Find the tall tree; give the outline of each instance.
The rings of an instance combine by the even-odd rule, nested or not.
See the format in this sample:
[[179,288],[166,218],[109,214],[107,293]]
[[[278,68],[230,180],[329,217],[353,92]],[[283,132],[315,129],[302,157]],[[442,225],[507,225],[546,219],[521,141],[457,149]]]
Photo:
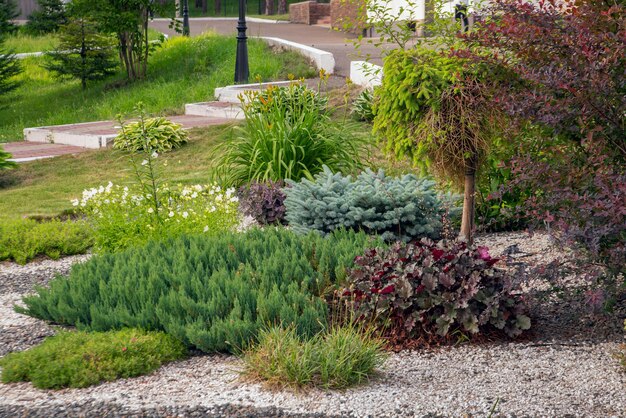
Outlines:
[[59,44],[56,50],[48,54],[50,60],[45,67],[49,70],[55,72],[61,77],[79,79],[84,90],[87,86],[87,82],[103,79],[115,73],[118,66],[114,54],[115,42],[110,36],[100,33],[96,23],[86,18],[79,17],[70,20],[67,24],[62,26],[59,33]]

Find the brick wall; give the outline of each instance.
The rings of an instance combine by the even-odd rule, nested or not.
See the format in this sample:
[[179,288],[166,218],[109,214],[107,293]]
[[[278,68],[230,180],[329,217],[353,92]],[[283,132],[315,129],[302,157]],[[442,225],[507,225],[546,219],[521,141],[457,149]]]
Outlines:
[[324,3],[318,3],[315,1],[306,1],[304,2],[289,4],[289,10],[290,22],[310,25],[317,23],[318,19],[325,17],[330,15],[331,9],[330,4]]
[[332,28],[347,32],[358,34],[361,34],[366,27],[364,20],[365,14],[365,1],[361,0],[331,0],[330,6],[331,26]]

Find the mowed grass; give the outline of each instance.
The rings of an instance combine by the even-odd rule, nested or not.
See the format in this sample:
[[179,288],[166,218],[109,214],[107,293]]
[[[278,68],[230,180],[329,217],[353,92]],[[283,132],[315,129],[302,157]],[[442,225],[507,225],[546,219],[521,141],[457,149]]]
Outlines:
[[41,36],[35,36],[26,34],[21,31],[17,33],[9,36],[5,39],[4,48],[14,53],[26,53],[52,51],[58,44],[58,39],[56,35],[52,34]]
[[[106,184],[110,181],[119,184],[127,183],[133,178],[128,161],[128,153],[108,149],[89,151],[73,156],[66,156],[20,164],[18,169],[0,172],[0,218],[16,218],[28,216],[55,216],[73,208],[70,200],[81,196],[84,189]],[[171,183],[204,184],[209,182],[213,165],[211,154],[214,145],[232,133],[232,127],[228,125],[192,130],[190,134],[190,142],[181,148],[162,155],[159,160],[168,162],[161,175]]]
[[[27,53],[52,51],[58,46],[59,40],[56,34],[36,35],[31,35],[24,32],[24,30],[20,30],[16,34],[7,36],[4,45],[4,49],[16,53]],[[148,35],[150,40],[159,40],[164,35],[160,32],[150,28]]]
[[[236,38],[207,34],[192,38],[175,37],[165,42],[150,58],[147,79],[128,85],[122,72],[108,80],[91,84],[83,92],[79,81],[62,81],[40,66],[45,58],[38,57],[22,60],[25,71],[16,78],[23,84],[17,90],[0,99],[0,143],[22,140],[24,128],[31,127],[114,119],[118,114],[129,115],[138,102],[143,102],[148,112],[157,115],[170,115],[183,113],[185,103],[212,100],[215,87],[233,84],[235,62]],[[306,59],[294,52],[275,52],[262,41],[250,39],[248,44],[251,77],[259,76],[263,81],[287,78],[289,73],[298,77],[314,75],[314,71]]]

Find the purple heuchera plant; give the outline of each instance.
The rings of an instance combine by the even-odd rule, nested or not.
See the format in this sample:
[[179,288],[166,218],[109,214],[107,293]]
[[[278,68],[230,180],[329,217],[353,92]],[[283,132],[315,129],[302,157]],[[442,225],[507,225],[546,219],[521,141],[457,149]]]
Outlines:
[[239,189],[240,201],[240,207],[244,214],[251,216],[260,224],[264,225],[279,224],[285,224],[285,210],[284,201],[286,197],[282,189],[286,185],[281,181],[278,182],[271,181],[267,182],[253,182],[247,186],[243,186]]
[[427,238],[410,244],[397,243],[385,250],[370,249],[362,256],[355,258],[355,267],[348,272],[349,287],[343,291],[342,296],[355,312],[355,318],[377,324],[383,328],[388,337],[397,343],[416,338],[435,332],[442,337],[456,330],[467,333],[476,334],[490,327],[502,330],[512,337],[520,335],[522,331],[530,328],[530,321],[520,297],[512,294],[512,281],[509,273],[493,266],[500,260],[491,257],[486,247],[469,246],[463,241],[442,241],[435,243]]

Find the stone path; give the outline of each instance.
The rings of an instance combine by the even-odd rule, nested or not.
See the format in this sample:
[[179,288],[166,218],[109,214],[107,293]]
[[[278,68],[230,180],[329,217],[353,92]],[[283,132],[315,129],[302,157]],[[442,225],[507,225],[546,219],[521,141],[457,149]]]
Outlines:
[[87,149],[80,147],[67,145],[43,143],[29,142],[22,141],[24,142],[15,142],[3,144],[3,149],[12,155],[12,161],[21,162],[25,162],[34,160],[54,157],[62,155],[75,154],[85,151]]

